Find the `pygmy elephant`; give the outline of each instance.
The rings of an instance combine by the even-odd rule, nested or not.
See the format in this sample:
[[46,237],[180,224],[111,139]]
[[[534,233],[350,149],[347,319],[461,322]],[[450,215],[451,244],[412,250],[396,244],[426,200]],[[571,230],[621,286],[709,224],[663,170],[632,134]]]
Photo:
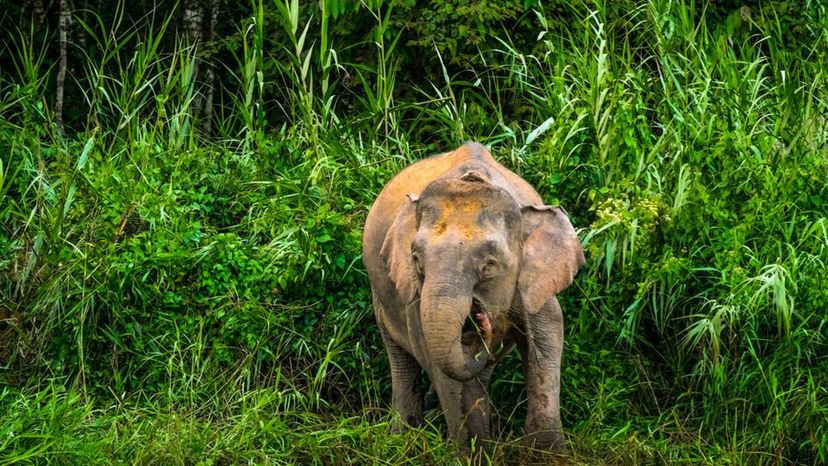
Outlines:
[[424,420],[421,369],[425,369],[437,394],[449,428],[449,434],[464,451],[490,438],[490,405],[487,388],[495,363],[516,346],[521,351],[528,401],[524,441],[533,448],[549,449],[564,447],[559,407],[560,363],[563,340],[563,317],[556,295],[569,286],[584,261],[583,250],[563,208],[544,205],[539,195],[527,182],[498,163],[482,144],[468,143],[456,150],[419,161],[403,170],[387,184],[371,208],[364,229],[363,258],[371,283],[375,315],[388,355],[392,374],[393,407],[405,422],[417,426]]

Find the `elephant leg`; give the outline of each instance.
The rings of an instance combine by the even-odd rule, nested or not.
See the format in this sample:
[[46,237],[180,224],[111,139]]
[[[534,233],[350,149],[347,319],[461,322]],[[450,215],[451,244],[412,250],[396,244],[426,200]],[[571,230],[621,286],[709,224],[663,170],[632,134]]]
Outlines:
[[412,427],[420,427],[423,423],[423,409],[422,405],[423,395],[419,387],[421,367],[414,357],[410,355],[392,341],[383,336],[384,341],[391,369],[392,381],[392,405],[402,420]]
[[531,449],[546,450],[567,448],[566,440],[563,434],[560,413],[560,378],[561,356],[563,345],[563,315],[557,299],[553,297],[535,314],[526,313],[525,338],[521,345],[523,364],[527,394],[527,417],[525,423],[525,446]]
[[436,390],[449,430],[449,437],[454,440],[462,451],[467,454],[480,452],[491,438],[491,432],[490,419],[491,407],[487,389],[489,380],[494,367],[486,368],[478,377],[465,382],[461,382],[450,378],[438,370],[433,371],[432,376],[433,386]]
[[[392,381],[392,405],[402,420],[413,427],[417,427],[423,424],[423,395],[420,388],[421,372],[421,367],[415,358],[409,354],[389,337],[380,323],[380,332],[389,359]],[[375,312],[379,314],[382,310],[377,299],[374,299]],[[399,431],[399,426],[394,428]]]
[[423,407],[424,411],[426,411],[437,408],[439,405],[439,401],[433,384],[432,383],[424,396]]

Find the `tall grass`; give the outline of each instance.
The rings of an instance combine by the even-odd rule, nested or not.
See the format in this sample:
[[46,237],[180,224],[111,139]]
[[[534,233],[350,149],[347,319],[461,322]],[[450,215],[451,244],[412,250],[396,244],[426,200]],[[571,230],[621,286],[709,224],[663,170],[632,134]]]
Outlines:
[[[809,43],[792,45],[774,3],[717,19],[704,4],[688,1],[595,2],[532,10],[530,20],[538,27],[537,42],[524,48],[506,32],[461,69],[447,65],[438,49],[432,58],[434,82],[407,82],[403,34],[392,27],[393,3],[367,2],[358,9],[375,26],[363,44],[345,44],[336,36],[332,2],[322,2],[306,18],[296,0],[255,1],[236,35],[216,45],[226,52],[215,134],[204,134],[195,114],[197,49],[174,36],[171,17],[128,22],[120,9],[112,23],[90,14],[75,18],[95,53],[85,54],[74,81],[86,105],[74,131],[58,132],[49,105],[47,47],[29,27],[10,35],[1,54],[15,71],[0,75],[0,373],[0,464],[53,462],[381,464],[461,463],[444,439],[438,411],[429,412],[427,427],[392,435],[387,362],[372,319],[370,296],[359,256],[362,219],[384,182],[408,162],[473,138],[491,145],[494,155],[536,186],[547,202],[565,205],[588,253],[587,265],[562,300],[567,318],[567,345],[562,378],[563,413],[575,463],[817,464],[828,460],[828,372],[826,332],[828,237],[826,219],[828,14],[818,2],[803,5]],[[491,389],[497,405],[492,463],[516,461],[525,399],[517,355],[500,368]],[[367,50],[365,58],[347,54],[350,46]]]

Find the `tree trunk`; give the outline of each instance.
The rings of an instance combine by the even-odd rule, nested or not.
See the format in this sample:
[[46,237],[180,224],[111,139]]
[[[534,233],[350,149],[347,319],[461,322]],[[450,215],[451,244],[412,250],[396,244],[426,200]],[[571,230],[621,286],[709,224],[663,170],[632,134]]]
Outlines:
[[59,41],[60,51],[59,68],[57,77],[56,90],[55,118],[59,132],[64,134],[63,118],[64,88],[67,64],[68,31],[69,9],[68,0],[60,0],[59,33]]
[[193,53],[195,57],[194,68],[192,78],[195,92],[191,103],[190,112],[191,116],[195,119],[200,114],[203,98],[199,92],[198,79],[200,65],[198,56],[202,35],[202,25],[203,15],[200,0],[185,0],[183,16],[184,27],[189,41],[189,45],[193,48]]
[[[215,75],[212,63],[206,63],[205,80],[206,97],[202,109],[202,129],[205,134],[209,135],[211,132],[213,99],[214,93],[214,85]],[[213,41],[215,38],[215,31],[217,23],[218,11],[218,0],[210,0],[209,5],[209,9],[210,19],[208,29],[208,41]]]
[[42,0],[32,0],[31,6],[32,6],[35,18],[37,18],[37,25],[43,25],[46,19],[46,10]]
[[183,16],[184,26],[191,44],[196,44],[200,41],[202,34],[202,18],[203,16],[199,0],[184,0],[184,12]]

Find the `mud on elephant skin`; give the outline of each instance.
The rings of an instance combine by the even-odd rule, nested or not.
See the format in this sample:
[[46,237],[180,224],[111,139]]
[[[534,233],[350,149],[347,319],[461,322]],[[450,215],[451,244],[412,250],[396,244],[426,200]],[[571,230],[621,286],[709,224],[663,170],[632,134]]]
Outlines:
[[423,395],[420,391],[421,367],[428,374],[442,407],[452,439],[467,452],[471,443],[479,445],[490,438],[490,405],[487,388],[495,363],[516,346],[521,353],[527,387],[528,411],[524,434],[527,447],[552,449],[564,446],[559,406],[560,362],[563,340],[563,317],[556,295],[569,286],[584,261],[583,250],[563,208],[544,205],[539,195],[527,182],[498,163],[483,145],[470,142],[453,151],[422,160],[399,172],[379,194],[366,219],[363,241],[363,257],[371,283],[375,315],[388,354],[392,375],[392,406],[408,424],[417,425],[423,421]]

